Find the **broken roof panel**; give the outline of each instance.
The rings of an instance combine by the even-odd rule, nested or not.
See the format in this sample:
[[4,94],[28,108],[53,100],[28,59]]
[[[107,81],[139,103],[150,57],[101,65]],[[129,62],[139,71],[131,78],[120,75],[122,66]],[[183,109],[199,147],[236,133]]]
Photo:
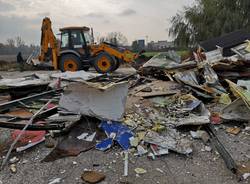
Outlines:
[[233,48],[230,49],[235,53],[240,56],[240,58],[244,59],[245,60],[250,60],[250,41],[246,41],[246,43],[239,45]]
[[101,75],[102,74],[99,74],[88,72],[82,70],[80,71],[72,72],[68,71],[61,73],[62,72],[56,73],[51,75],[52,78],[59,78],[69,80],[86,80],[94,78]]
[[200,45],[204,50],[208,52],[209,51],[216,50],[217,48],[217,46],[224,48],[228,48],[233,47],[242,43],[246,40],[249,40],[250,38],[250,34],[243,30],[240,30],[233,32],[223,35],[219,37],[214,38],[201,42]]
[[16,79],[1,79],[0,82],[0,89],[6,89],[18,87],[31,86],[35,86],[48,85],[49,83],[49,81],[45,81],[40,79],[36,79],[22,78],[18,78]]
[[143,68],[152,67],[161,69],[172,70],[185,69],[189,68],[193,68],[197,66],[197,64],[195,61],[191,61],[183,63],[181,63],[181,59],[180,56],[178,56],[176,52],[170,51],[166,52],[162,52],[158,54],[153,57],[143,65]]

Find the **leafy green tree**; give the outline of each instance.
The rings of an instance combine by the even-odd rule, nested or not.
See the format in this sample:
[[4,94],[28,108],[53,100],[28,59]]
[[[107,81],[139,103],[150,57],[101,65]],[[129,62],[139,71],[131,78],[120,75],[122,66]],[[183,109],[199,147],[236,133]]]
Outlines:
[[245,29],[250,31],[250,0],[196,0],[195,4],[190,7],[184,7],[183,11],[178,13],[171,18],[171,27],[169,30],[169,35],[174,37],[177,45],[186,47],[191,46],[195,46],[198,42],[240,29]]

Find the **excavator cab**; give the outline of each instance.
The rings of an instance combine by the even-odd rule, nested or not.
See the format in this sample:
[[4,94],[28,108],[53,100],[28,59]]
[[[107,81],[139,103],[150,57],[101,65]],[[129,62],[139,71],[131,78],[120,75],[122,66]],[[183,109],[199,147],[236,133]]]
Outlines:
[[86,27],[66,27],[60,29],[61,41],[60,41],[59,62],[59,68],[63,71],[75,71],[83,69],[84,70],[88,70],[90,66],[89,58],[91,57],[90,46],[92,43],[92,39],[89,33],[90,28]]

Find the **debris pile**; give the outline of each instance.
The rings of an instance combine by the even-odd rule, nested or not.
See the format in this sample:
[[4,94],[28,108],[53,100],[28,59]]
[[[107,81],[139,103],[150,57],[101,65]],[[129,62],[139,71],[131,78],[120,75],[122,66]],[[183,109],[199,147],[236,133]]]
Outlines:
[[[217,126],[231,122],[237,122],[236,126],[226,128],[224,132],[237,136],[242,131],[249,132],[250,108],[249,74],[250,58],[250,41],[231,48],[233,55],[225,57],[218,49],[211,51],[194,53],[194,57],[184,61],[173,51],[156,55],[146,63],[135,73],[127,75],[121,74],[97,74],[83,71],[73,72],[57,73],[50,75],[33,75],[15,79],[0,79],[0,127],[10,129],[10,137],[1,142],[0,148],[2,153],[8,152],[2,164],[2,169],[7,161],[11,163],[10,168],[13,173],[17,172],[15,158],[9,159],[12,151],[21,152],[45,141],[45,145],[53,150],[41,162],[51,162],[64,157],[75,156],[92,149],[96,149],[104,152],[117,146],[119,151],[125,154],[123,176],[129,176],[129,157],[146,157],[150,160],[176,153],[189,157],[194,152],[193,142],[200,139],[204,142],[204,151],[210,152],[216,149],[229,169],[245,180],[250,173],[240,171],[239,167],[217,135]],[[95,171],[84,171],[81,177],[85,182],[96,183],[105,179],[105,174]],[[147,170],[138,167],[133,170],[137,176],[146,174]],[[49,182],[56,183],[62,179],[58,178]],[[60,137],[59,141],[54,141]]]

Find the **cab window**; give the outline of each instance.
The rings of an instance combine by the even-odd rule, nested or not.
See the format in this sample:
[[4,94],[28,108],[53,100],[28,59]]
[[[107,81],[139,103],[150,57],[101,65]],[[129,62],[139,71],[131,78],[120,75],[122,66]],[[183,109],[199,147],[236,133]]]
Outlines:
[[84,41],[82,36],[82,32],[78,30],[75,30],[71,32],[71,40],[73,48],[82,48],[83,44],[84,46]]
[[92,42],[92,38],[90,34],[88,34],[90,33],[86,31],[85,30],[84,35],[87,45],[90,45]]
[[61,48],[69,47],[69,36],[68,32],[63,32],[61,35]]

